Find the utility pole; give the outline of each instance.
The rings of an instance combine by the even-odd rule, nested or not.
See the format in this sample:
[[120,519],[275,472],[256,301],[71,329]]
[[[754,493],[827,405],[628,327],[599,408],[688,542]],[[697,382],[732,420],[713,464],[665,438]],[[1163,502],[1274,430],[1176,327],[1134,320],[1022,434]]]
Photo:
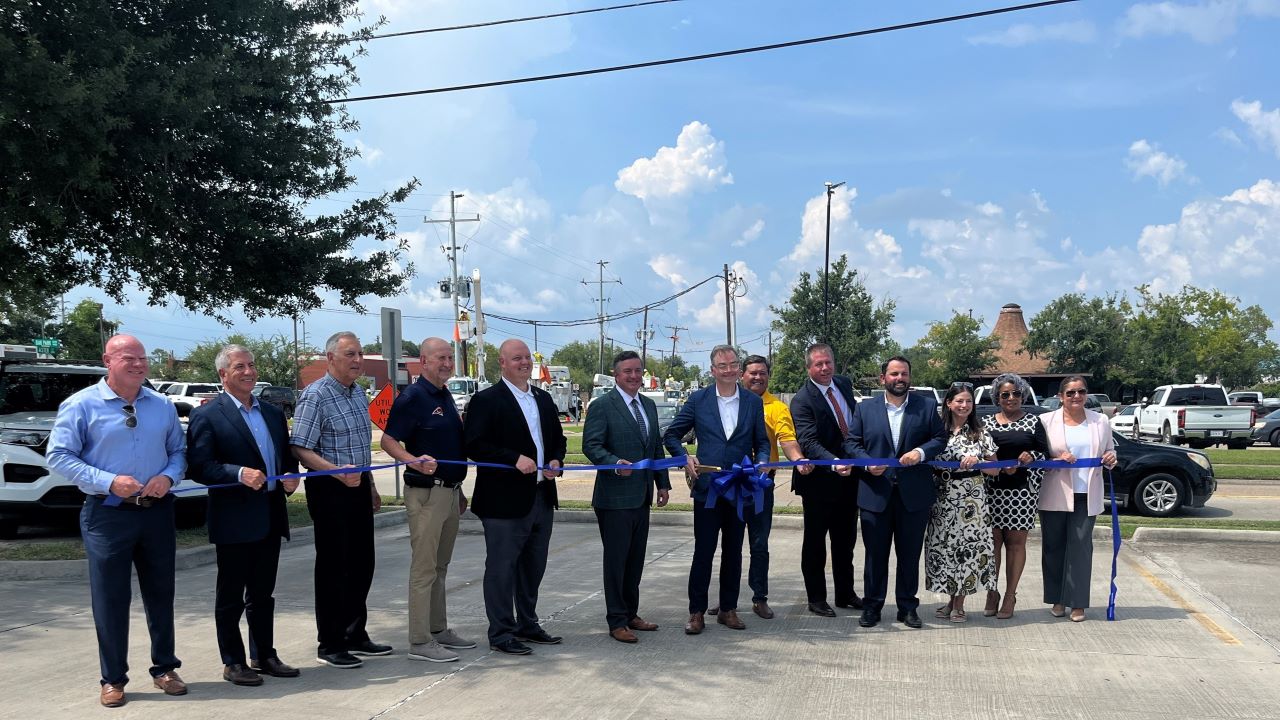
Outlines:
[[[732,289],[729,298],[729,312],[732,319],[730,326],[730,344],[736,349],[738,346],[738,339],[736,315],[736,298],[746,296],[747,290],[745,278],[738,276],[735,272],[730,272],[729,279]],[[737,291],[741,289],[741,294]]]
[[486,353],[484,341],[484,335],[487,329],[482,310],[481,274],[478,268],[472,271],[472,281],[475,306],[477,372],[476,377],[480,383],[487,381],[485,371]]
[[[461,222],[478,222],[480,218],[478,214],[473,218],[469,217],[460,219],[456,215],[456,200],[465,196],[450,190],[450,218],[446,220],[439,220],[424,218],[425,223],[448,223],[450,227],[450,244],[442,248],[450,264],[451,274],[449,284],[449,294],[452,300],[455,329],[460,321],[460,292],[458,270],[458,247],[456,237],[456,223]],[[454,345],[454,355],[455,367],[462,368],[462,373],[466,372],[462,347],[464,341],[460,334]]]
[[773,347],[772,332],[771,329],[768,333],[768,358],[771,364],[773,361]]
[[604,260],[600,260],[596,263],[599,267],[599,280],[593,281],[581,280],[582,285],[597,284],[599,291],[598,321],[599,327],[599,367],[598,372],[602,374],[605,372],[605,353],[604,349],[605,341],[603,305],[606,299],[603,294],[603,288],[606,283],[612,283],[623,284],[620,279],[605,281],[603,277],[604,268],[609,262]]
[[731,275],[728,264],[724,264],[723,268],[725,295],[726,319],[726,344],[733,346],[733,335],[731,311],[732,300]]
[[640,342],[641,346],[641,351],[642,367],[647,365],[647,347],[648,341],[652,339],[655,331],[648,328],[648,319],[649,307],[645,305],[643,316],[642,330],[637,331],[637,338]]
[[830,228],[831,198],[837,188],[846,185],[844,181],[833,183],[828,181],[824,183],[826,188],[826,235],[824,257],[823,292],[823,342],[830,342],[830,327],[828,318],[829,298],[829,277],[830,265],[829,261],[830,247]]
[[676,326],[665,326],[673,332],[670,336],[672,343],[671,357],[673,361],[676,354],[676,347],[679,335],[678,334],[680,330],[689,329],[685,326]]
[[294,368],[294,378],[295,382],[294,389],[299,391],[300,387],[300,362],[299,351],[298,328],[298,321],[297,314],[293,313],[294,354],[293,362]]

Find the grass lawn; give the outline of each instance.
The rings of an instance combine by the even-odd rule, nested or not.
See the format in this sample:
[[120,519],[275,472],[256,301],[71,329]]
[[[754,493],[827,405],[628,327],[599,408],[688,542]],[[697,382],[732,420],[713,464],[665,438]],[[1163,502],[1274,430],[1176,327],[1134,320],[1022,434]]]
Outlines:
[[[1280,521],[1268,520],[1240,520],[1170,517],[1172,518],[1148,518],[1122,514],[1120,518],[1122,538],[1132,538],[1134,531],[1139,527],[1248,530],[1280,531]],[[1105,513],[1097,519],[1099,524],[1110,524],[1109,514]]]
[[1268,451],[1256,448],[1238,450],[1220,449],[1208,449],[1204,451],[1215,466],[1222,464],[1227,465],[1280,466],[1280,452]]

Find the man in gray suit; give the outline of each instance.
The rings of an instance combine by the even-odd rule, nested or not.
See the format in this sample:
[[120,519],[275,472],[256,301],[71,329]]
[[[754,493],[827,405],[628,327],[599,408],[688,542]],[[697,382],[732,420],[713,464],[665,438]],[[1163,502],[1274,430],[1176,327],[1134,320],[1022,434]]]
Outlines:
[[[649,526],[649,509],[656,488],[658,508],[668,503],[670,486],[667,470],[598,470],[592,503],[596,513],[603,546],[603,571],[608,625],[611,637],[620,642],[636,643],[638,639],[633,630],[652,631],[659,627],[638,617],[639,589],[644,563]],[[639,393],[644,372],[642,360],[635,351],[623,351],[615,357],[613,365],[616,388],[594,402],[583,429],[583,452],[591,463],[601,465],[630,464],[643,459],[660,459],[663,455],[655,402]]]

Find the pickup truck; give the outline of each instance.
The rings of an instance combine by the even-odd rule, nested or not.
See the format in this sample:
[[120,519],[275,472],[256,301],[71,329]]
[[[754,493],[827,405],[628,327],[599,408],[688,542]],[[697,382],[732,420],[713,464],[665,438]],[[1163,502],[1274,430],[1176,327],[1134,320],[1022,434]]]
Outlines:
[[1096,401],[1099,406],[1095,409],[1109,418],[1114,417],[1116,413],[1121,407],[1120,403],[1112,401],[1108,395],[1101,393],[1090,393],[1087,397]]
[[214,383],[194,383],[176,382],[169,386],[164,393],[174,405],[180,418],[187,418],[193,408],[205,404],[215,397],[222,388],[220,384]]
[[1251,435],[1255,412],[1252,406],[1229,406],[1225,391],[1220,385],[1180,384],[1157,387],[1149,400],[1144,398],[1136,420],[1139,436],[1156,437],[1165,444],[1187,444],[1194,448],[1203,448],[1223,442],[1233,449],[1248,448],[1253,442]]
[[[986,385],[980,385],[976,388],[974,401],[976,414],[980,418],[990,415],[994,415],[999,412],[999,406],[997,401],[990,393],[990,387]],[[1022,397],[1022,408],[1024,412],[1040,415],[1050,410],[1042,405],[1033,390]]]

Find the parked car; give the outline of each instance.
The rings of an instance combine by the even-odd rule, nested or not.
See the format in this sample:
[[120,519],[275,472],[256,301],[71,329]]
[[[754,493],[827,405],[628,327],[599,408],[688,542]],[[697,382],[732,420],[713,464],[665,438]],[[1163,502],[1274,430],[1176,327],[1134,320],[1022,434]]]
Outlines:
[[1263,393],[1256,391],[1238,391],[1227,394],[1228,404],[1235,405],[1247,404],[1250,405],[1261,406],[1264,400]]
[[1127,437],[1136,438],[1136,431],[1135,424],[1137,411],[1141,406],[1135,403],[1123,407],[1110,418],[1110,423],[1114,432]]
[[1273,447],[1280,447],[1280,408],[1256,420],[1252,432],[1253,441],[1266,441]]
[[1233,406],[1228,404],[1226,393],[1220,385],[1204,384],[1178,384],[1157,387],[1148,402],[1145,398],[1137,420],[1141,436],[1159,438],[1165,445],[1186,443],[1192,447],[1203,448],[1216,443],[1225,443],[1234,450],[1251,446],[1255,409],[1251,406]]
[[156,380],[149,380],[148,382],[153,389],[162,394],[165,394],[167,388],[174,384],[174,381]]
[[[999,410],[998,402],[991,394],[989,385],[981,385],[976,388],[974,397],[975,405],[975,411],[979,418],[996,414]],[[1049,408],[1041,404],[1035,393],[1033,391],[1022,397],[1022,407],[1025,412],[1039,415],[1057,407]]]
[[[1091,393],[1087,395],[1086,404],[1086,408],[1093,409],[1105,415],[1109,418],[1114,416],[1120,407],[1120,403],[1113,402],[1108,395],[1101,393]],[[1089,400],[1091,400],[1098,406],[1095,408],[1090,407]]]
[[[84,500],[83,492],[67,479],[49,469],[45,456],[49,437],[61,402],[81,389],[97,383],[107,372],[103,367],[86,363],[35,361],[16,362],[0,362],[0,509],[0,537],[11,537],[21,525],[72,522],[79,512]],[[198,526],[204,523],[205,491],[201,491],[178,495],[178,522],[184,526]]]
[[219,383],[194,383],[176,382],[169,386],[165,392],[166,397],[175,405],[180,418],[187,418],[193,408],[204,404],[211,400],[223,389]]
[[296,406],[297,394],[293,388],[281,386],[266,386],[258,385],[252,390],[252,394],[258,397],[261,402],[268,402],[280,408],[287,418],[292,418]]
[[909,392],[913,395],[930,398],[940,407],[944,396],[936,388],[923,386],[911,386]]
[[1118,462],[1112,473],[1117,498],[1123,501],[1126,507],[1142,515],[1166,517],[1174,514],[1184,507],[1198,508],[1203,506],[1218,488],[1211,463],[1205,453],[1169,445],[1131,440],[1113,432]]

